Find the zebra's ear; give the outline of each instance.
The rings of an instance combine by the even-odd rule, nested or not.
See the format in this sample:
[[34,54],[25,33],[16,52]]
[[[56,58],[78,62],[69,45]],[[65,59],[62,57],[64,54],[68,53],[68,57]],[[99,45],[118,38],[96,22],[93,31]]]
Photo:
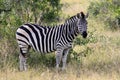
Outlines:
[[82,17],[81,16],[80,13],[77,13],[77,17],[78,19]]
[[85,14],[82,12],[80,12],[82,20],[83,19],[85,18]]
[[85,16],[87,19],[89,15],[89,14],[88,12]]

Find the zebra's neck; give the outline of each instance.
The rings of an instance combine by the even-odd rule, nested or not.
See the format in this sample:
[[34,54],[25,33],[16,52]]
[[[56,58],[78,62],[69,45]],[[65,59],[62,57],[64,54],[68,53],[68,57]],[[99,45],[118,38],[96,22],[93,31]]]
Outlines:
[[78,34],[79,34],[78,29],[76,24],[77,22],[76,20],[75,22],[67,23],[64,25],[64,32],[63,32],[66,37],[68,42],[73,42],[73,41]]

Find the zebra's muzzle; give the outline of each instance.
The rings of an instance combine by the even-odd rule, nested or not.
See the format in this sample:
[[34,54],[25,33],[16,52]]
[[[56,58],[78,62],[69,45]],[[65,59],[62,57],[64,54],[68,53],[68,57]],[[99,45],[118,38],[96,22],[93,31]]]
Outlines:
[[82,34],[83,38],[86,38],[87,36],[87,32],[85,31],[84,30]]

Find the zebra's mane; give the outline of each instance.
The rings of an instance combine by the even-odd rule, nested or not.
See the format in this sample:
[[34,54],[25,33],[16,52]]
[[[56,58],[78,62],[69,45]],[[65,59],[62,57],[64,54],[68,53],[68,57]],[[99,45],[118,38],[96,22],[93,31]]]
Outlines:
[[75,15],[67,19],[68,20],[72,19],[77,18],[77,15]]
[[71,17],[66,19],[65,22],[65,23],[70,21],[73,20],[77,19],[77,15],[73,15],[75,16],[71,16]]
[[79,18],[85,19],[85,14],[82,12],[78,13],[76,15],[72,16],[69,18],[65,20],[65,22],[74,21]]
[[74,19],[77,19],[77,15],[73,15],[75,16],[71,16],[70,18],[66,19],[64,23],[60,24],[47,25],[42,25],[30,23],[30,24],[40,27],[45,28],[49,28],[50,29],[54,27],[63,26],[65,26],[73,23],[69,22],[71,23],[66,23],[72,20],[77,21]]
[[[32,24],[32,25],[44,28],[49,28],[50,29],[54,27],[63,26],[65,26],[69,24],[65,22],[61,24],[59,24],[47,25],[42,25],[30,23],[28,24]],[[71,24],[73,23],[68,23]],[[74,16],[73,15],[73,17],[74,17]],[[72,17],[71,18],[72,20]],[[26,24],[25,23],[25,25],[26,25]]]

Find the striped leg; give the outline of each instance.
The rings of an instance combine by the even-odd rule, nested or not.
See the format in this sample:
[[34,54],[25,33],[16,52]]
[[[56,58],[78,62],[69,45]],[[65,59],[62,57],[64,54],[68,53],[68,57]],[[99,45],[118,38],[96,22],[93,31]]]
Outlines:
[[57,71],[59,68],[59,66],[62,58],[63,50],[61,49],[57,49],[56,54],[56,65]]
[[19,65],[20,71],[26,71],[27,69],[26,58],[27,60],[26,56],[27,57],[26,55],[28,51],[28,46],[23,46],[25,47],[21,47],[20,50],[19,58],[20,66]]
[[20,71],[24,71],[25,70],[26,72],[27,68],[26,63],[26,59],[20,52],[19,58],[20,64],[19,69],[20,67]]
[[70,48],[66,49],[63,51],[62,62],[63,63],[62,70],[65,70],[66,65],[67,57],[68,54],[70,49],[68,49]]

